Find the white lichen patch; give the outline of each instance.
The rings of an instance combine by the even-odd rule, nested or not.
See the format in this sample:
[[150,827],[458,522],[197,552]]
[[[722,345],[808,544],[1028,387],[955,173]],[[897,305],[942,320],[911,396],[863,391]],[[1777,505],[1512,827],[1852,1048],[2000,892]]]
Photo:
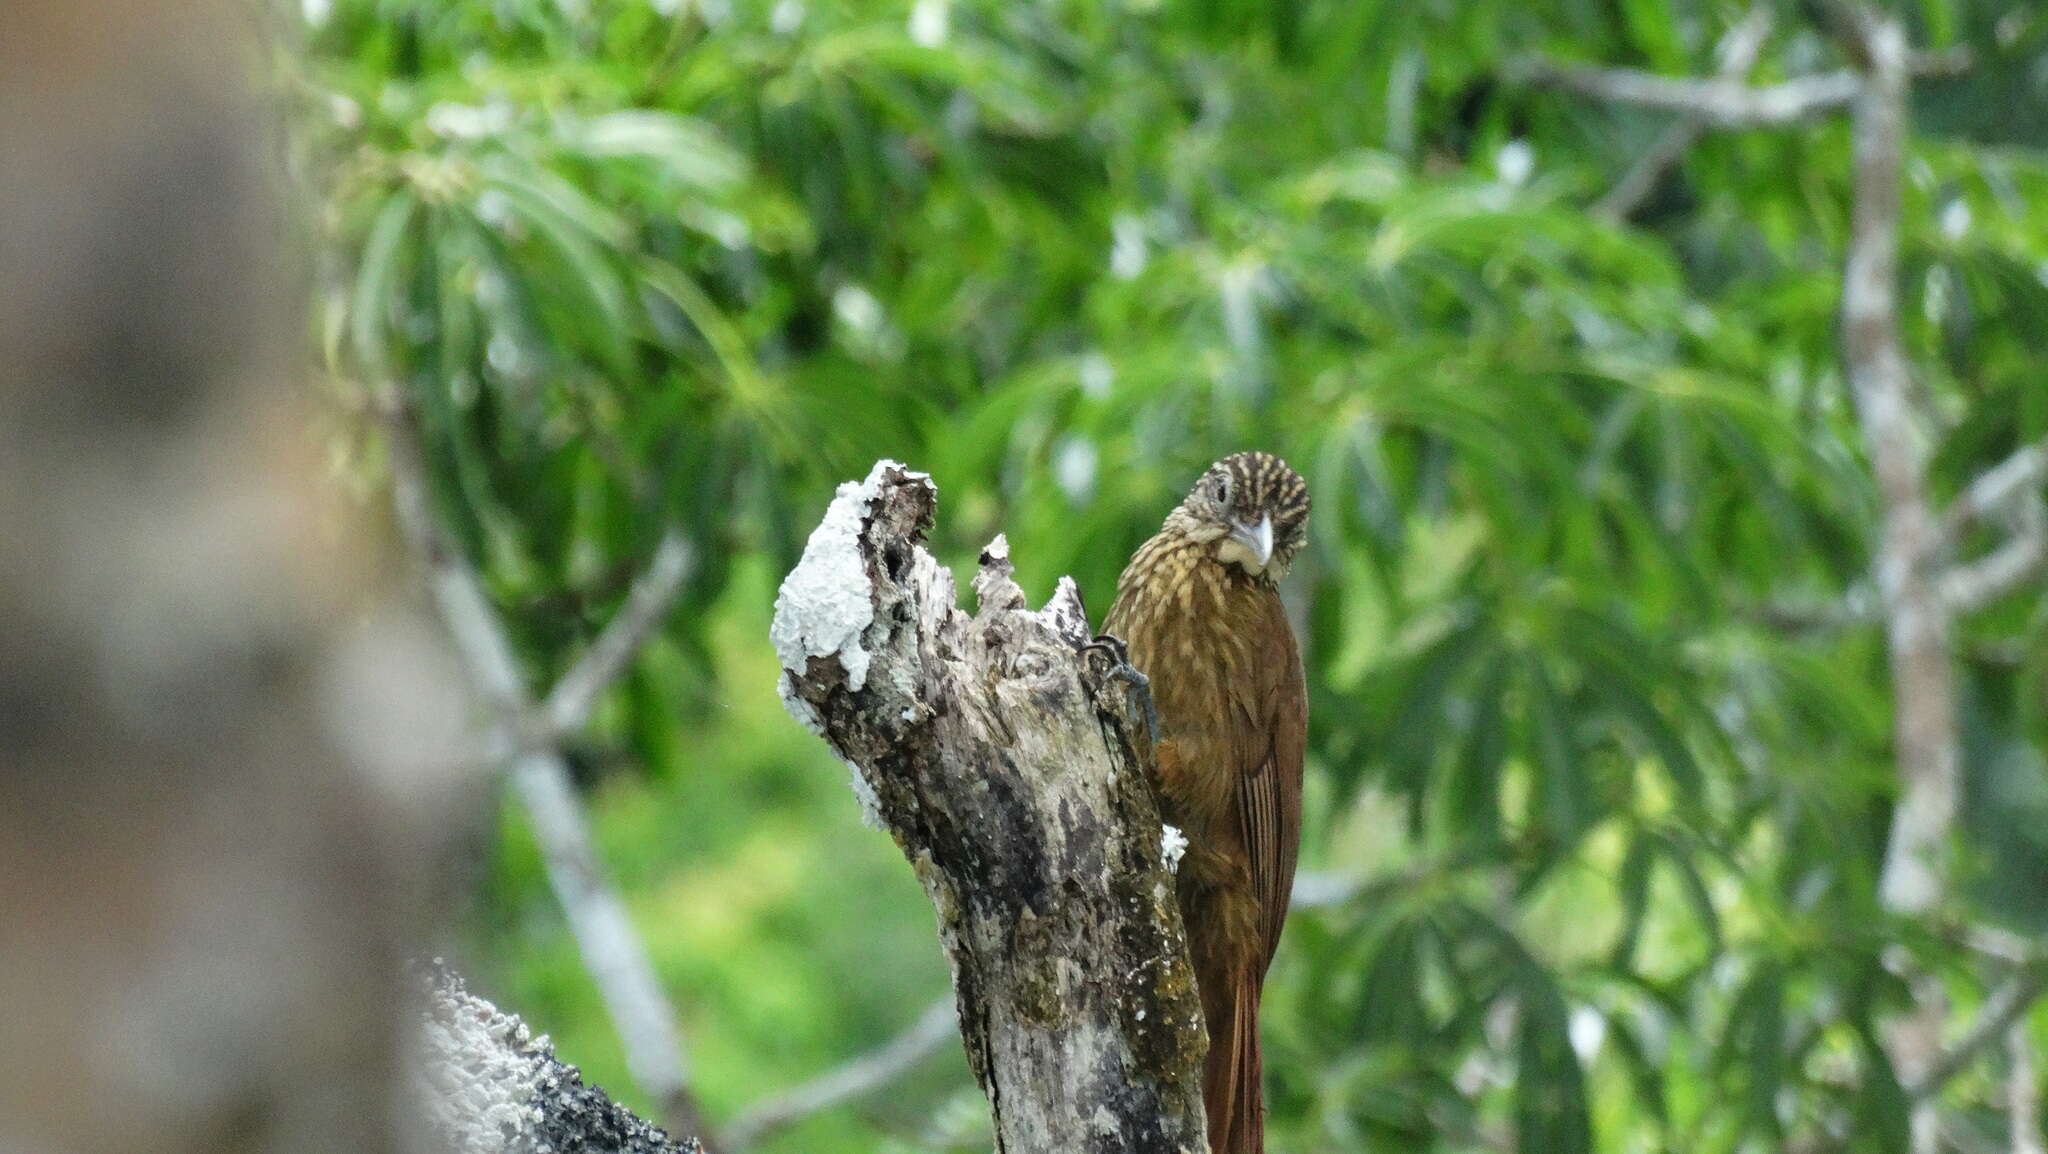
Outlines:
[[459,1154],[492,1154],[525,1148],[522,1139],[542,1123],[535,1095],[548,1072],[550,1051],[546,1038],[535,1038],[521,1020],[468,993],[458,981],[447,981],[430,990],[425,1016],[415,1037],[417,1103],[423,1124],[436,1148]]
[[1189,844],[1187,838],[1179,828],[1169,824],[1164,824],[1161,833],[1161,852],[1164,865],[1170,873],[1177,873],[1178,866]]
[[849,771],[851,787],[859,805],[864,826],[876,830],[886,830],[887,826],[882,819],[879,797],[858,766],[847,760],[846,765]]
[[778,678],[777,688],[779,697],[790,715],[812,733],[824,737],[825,731],[823,720],[812,705],[795,692],[791,674],[786,671]]
[[846,673],[849,688],[859,690],[865,683],[871,657],[861,645],[862,634],[873,621],[872,593],[860,549],[860,536],[886,469],[904,470],[900,463],[879,460],[864,481],[841,484],[822,521],[809,537],[801,559],[783,583],[777,597],[770,635],[783,668],[801,675],[809,657],[836,656]]

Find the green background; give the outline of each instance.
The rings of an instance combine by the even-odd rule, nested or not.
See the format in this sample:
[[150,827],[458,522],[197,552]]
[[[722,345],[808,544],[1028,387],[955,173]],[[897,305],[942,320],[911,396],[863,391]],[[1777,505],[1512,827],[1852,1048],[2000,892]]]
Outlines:
[[[1745,6],[1701,0],[828,3],[799,0],[334,0],[286,13],[279,56],[317,281],[310,331],[335,407],[335,471],[376,508],[386,480],[365,396],[395,384],[421,413],[441,509],[481,568],[537,686],[560,674],[609,616],[666,523],[685,526],[696,562],[681,603],[572,748],[603,852],[677,1006],[712,1122],[879,1043],[947,989],[929,909],[891,842],[859,824],[842,765],[782,713],[766,633],[774,592],[837,484],[889,456],[933,474],[941,496],[935,552],[957,568],[1002,530],[1034,599],[1071,572],[1099,618],[1125,560],[1210,459],[1244,447],[1278,451],[1309,479],[1316,513],[1293,579],[1313,700],[1305,870],[1361,880],[1348,898],[1295,916],[1269,986],[1266,1040],[1276,1151],[1899,1149],[1905,1111],[1879,1025],[1910,1002],[1881,955],[1896,945],[1949,992],[1959,1027],[1999,971],[1970,941],[2048,926],[2048,609],[2038,580],[1959,624],[1967,787],[1954,894],[1930,917],[1895,919],[1874,898],[1895,780],[1882,630],[1814,612],[1867,592],[1879,502],[1840,366],[1835,328],[1849,195],[1846,119],[1702,137],[1624,221],[1591,207],[1674,120],[1516,83],[1529,56],[1704,77]],[[1916,86],[1904,195],[1901,306],[1940,499],[2048,427],[2048,14],[2029,4],[1926,0],[1898,8],[1917,46],[1973,53],[1968,72]],[[551,1034],[564,1057],[632,1103],[639,1099],[515,806],[509,806],[455,950],[481,990]],[[775,1136],[774,1151],[986,1150],[985,1109],[954,1046],[878,1095]],[[1995,1052],[1944,1092],[1953,1148],[2008,1149]],[[1756,83],[1845,66],[1807,6],[1776,4]],[[1971,557],[2002,539],[1994,525],[1963,543]]]

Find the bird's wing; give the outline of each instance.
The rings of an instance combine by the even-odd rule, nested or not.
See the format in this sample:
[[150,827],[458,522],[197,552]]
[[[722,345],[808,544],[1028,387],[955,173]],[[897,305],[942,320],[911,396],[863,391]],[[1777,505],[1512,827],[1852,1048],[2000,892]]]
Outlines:
[[1261,647],[1256,666],[1261,689],[1257,730],[1260,738],[1250,751],[1253,755],[1238,786],[1240,819],[1264,936],[1264,961],[1269,963],[1278,943],[1289,906],[1298,856],[1302,819],[1301,784],[1306,741],[1307,695],[1298,649],[1277,594],[1270,598],[1269,619],[1260,631]]

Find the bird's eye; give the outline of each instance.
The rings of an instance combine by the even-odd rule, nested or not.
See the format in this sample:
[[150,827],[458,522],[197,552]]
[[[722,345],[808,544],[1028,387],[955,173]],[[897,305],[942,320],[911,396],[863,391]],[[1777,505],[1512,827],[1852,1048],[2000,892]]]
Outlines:
[[1214,497],[1220,503],[1228,503],[1230,496],[1230,478],[1226,475],[1219,475],[1214,484]]

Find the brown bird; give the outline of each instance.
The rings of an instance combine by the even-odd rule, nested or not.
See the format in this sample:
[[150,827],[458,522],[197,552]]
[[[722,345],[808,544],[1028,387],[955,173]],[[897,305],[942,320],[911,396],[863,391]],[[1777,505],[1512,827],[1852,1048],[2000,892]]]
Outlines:
[[1213,1154],[1259,1154],[1263,1149],[1262,1070],[1257,1025],[1261,988],[1286,917],[1299,846],[1307,703],[1299,652],[1275,586],[1304,542],[1310,502],[1301,476],[1271,454],[1245,451],[1215,462],[1122,573],[1104,630],[1126,641],[1131,662],[1149,680],[1159,722],[1157,753],[1162,818],[1182,831],[1188,843],[1178,869],[1177,888],[1210,1040],[1202,1082]]

